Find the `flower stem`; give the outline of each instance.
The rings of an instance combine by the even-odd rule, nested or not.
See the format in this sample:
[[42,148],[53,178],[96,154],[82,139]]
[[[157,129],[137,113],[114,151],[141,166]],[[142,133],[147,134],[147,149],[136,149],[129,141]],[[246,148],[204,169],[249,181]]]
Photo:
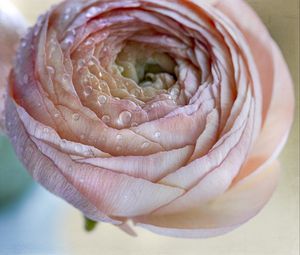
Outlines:
[[92,220],[86,217],[84,217],[85,221],[85,230],[88,232],[90,232],[94,230],[98,222]]

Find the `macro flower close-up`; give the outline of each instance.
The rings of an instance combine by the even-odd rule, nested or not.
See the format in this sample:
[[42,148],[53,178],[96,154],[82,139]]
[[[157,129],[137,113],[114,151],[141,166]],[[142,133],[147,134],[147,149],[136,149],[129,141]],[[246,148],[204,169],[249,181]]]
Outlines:
[[288,139],[295,116],[295,90],[289,69],[281,50],[260,18],[245,0],[235,0],[65,0],[52,5],[25,33],[26,22],[20,17],[14,29],[13,22],[1,23],[0,29],[10,35],[1,37],[1,76],[0,126],[11,142],[17,156],[33,179],[49,191],[73,206],[85,217],[87,230],[92,230],[97,223],[110,223],[132,236],[139,236],[138,229],[142,228],[162,236],[182,238],[210,238],[231,232],[258,214],[270,199],[280,180],[281,171],[289,167],[277,160]]

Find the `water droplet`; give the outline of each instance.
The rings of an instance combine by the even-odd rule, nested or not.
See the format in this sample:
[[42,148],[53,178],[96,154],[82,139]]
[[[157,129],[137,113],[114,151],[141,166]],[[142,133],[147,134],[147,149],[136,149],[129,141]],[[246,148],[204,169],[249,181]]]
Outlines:
[[90,83],[89,78],[85,76],[83,79],[83,83],[85,84],[89,84]]
[[103,115],[101,119],[102,119],[103,122],[108,123],[109,123],[111,119],[110,116],[106,115]]
[[159,106],[159,103],[153,103],[151,106],[151,108],[155,108]]
[[98,12],[98,8],[94,7],[91,7],[87,12],[85,16],[87,17],[85,18],[91,18],[97,14]]
[[26,73],[23,77],[23,81],[24,83],[28,83],[29,77]]
[[170,99],[174,99],[177,98],[180,92],[178,88],[174,87],[176,88],[171,88],[167,91],[170,93]]
[[141,147],[143,149],[148,148],[150,145],[150,143],[148,142],[144,142]]
[[93,38],[89,38],[84,44],[87,46],[89,46],[95,43],[95,40]]
[[22,39],[21,44],[22,49],[23,48],[26,47],[27,43],[25,39]]
[[79,61],[78,59],[77,66],[77,71],[78,71],[85,66],[85,60],[81,59]]
[[65,82],[69,81],[70,77],[68,74],[63,74],[62,79],[64,82]]
[[61,44],[62,49],[65,49],[71,46],[74,42],[74,39],[75,41],[74,35],[70,34],[68,35],[67,35]]
[[120,134],[119,133],[116,137],[117,140],[121,140],[122,139],[122,135]]
[[86,96],[90,96],[92,94],[93,90],[94,89],[90,86],[87,86],[84,90],[85,97]]
[[161,134],[160,132],[155,132],[154,137],[156,138],[160,138]]
[[48,73],[51,75],[54,75],[55,73],[55,69],[51,66],[47,66]]
[[104,76],[103,75],[101,71],[100,70],[99,75],[100,78]]
[[138,123],[134,122],[131,124],[131,127],[137,127],[138,125]]
[[78,121],[80,119],[80,115],[78,113],[74,113],[72,116],[72,117],[74,121]]
[[38,26],[36,26],[34,30],[34,35],[35,37],[39,34],[40,30]]
[[71,7],[67,7],[65,11],[66,14],[70,14],[72,10],[72,8]]
[[56,118],[59,118],[61,116],[59,115],[61,114],[58,113],[54,114],[55,119]]
[[70,17],[70,15],[69,14],[65,14],[63,17],[64,20],[68,20]]
[[98,102],[103,105],[104,104],[107,102],[107,97],[103,95],[100,95],[98,98]]
[[81,152],[81,146],[79,145],[75,145],[75,147],[74,148],[76,152]]
[[123,111],[119,116],[119,118],[122,123],[122,124],[126,125],[130,123],[132,118],[132,114],[128,111]]

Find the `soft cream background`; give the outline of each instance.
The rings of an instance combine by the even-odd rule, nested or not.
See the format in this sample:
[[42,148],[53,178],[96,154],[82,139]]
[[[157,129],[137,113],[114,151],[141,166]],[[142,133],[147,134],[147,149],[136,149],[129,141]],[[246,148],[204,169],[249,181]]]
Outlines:
[[[294,255],[299,254],[299,110],[299,0],[248,0],[249,4],[254,8],[265,23],[281,48],[290,68],[294,81],[297,98],[296,119],[288,144],[281,155],[282,169],[282,177],[279,187],[269,203],[258,216],[237,230],[224,236],[203,240],[195,240],[175,239],[156,235],[138,228],[139,238],[131,238],[114,227],[106,224],[101,224],[96,231],[91,234],[86,234],[82,229],[81,215],[70,206],[63,221],[61,234],[64,244],[61,245],[63,254],[103,254],[108,255],[127,254],[138,255],[149,254],[174,255],[178,254],[183,255],[203,254],[212,255]],[[37,15],[48,9],[51,4],[59,2],[58,0],[12,0],[20,9],[31,24],[35,22]]]

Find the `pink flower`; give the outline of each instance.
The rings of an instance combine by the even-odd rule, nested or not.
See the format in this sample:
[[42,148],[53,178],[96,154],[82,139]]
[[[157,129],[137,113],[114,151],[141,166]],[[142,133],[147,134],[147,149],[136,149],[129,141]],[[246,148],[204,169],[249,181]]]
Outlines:
[[241,0],[221,0],[208,4],[199,0],[181,1],[154,0],[90,1],[64,1],[40,17],[36,25],[26,37],[17,54],[17,63],[10,77],[10,97],[7,101],[6,116],[8,129],[17,153],[33,177],[50,191],[63,198],[81,211],[90,219],[120,225],[129,220],[152,231],[166,235],[184,237],[208,237],[223,234],[237,227],[258,213],[270,197],[276,186],[279,172],[276,158],[286,142],[293,118],[294,104],[292,82],[285,62],[277,46],[256,14]]

